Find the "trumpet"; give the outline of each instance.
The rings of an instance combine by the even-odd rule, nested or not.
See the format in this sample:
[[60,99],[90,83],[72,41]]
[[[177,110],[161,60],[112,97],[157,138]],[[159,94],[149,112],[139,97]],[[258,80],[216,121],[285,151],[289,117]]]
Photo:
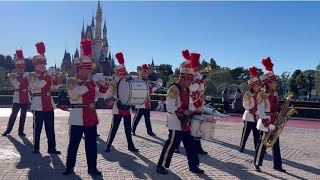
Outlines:
[[16,79],[19,75],[16,73],[8,73],[7,75],[10,80]]
[[113,82],[114,77],[112,76],[106,76],[102,74],[104,73],[98,73],[96,74],[95,74],[92,76],[92,80],[97,83],[102,84],[109,84],[112,80]]
[[29,82],[35,82],[35,81],[38,77],[37,73],[33,72],[29,73]]
[[208,73],[212,72],[212,68],[210,64],[208,64],[205,69],[201,70],[200,69],[200,74],[203,75],[210,74]]

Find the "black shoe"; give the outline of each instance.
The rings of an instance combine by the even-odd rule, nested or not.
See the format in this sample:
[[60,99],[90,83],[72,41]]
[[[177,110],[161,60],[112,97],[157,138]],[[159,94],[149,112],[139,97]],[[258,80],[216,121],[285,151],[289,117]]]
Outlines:
[[209,153],[203,150],[200,150],[198,153],[198,154],[207,155]]
[[253,169],[257,172],[261,172],[261,171],[260,167],[255,165]]
[[39,152],[39,150],[34,150],[32,151],[34,154],[38,154]]
[[197,174],[203,174],[204,172],[205,171],[201,169],[197,166],[193,167],[190,167],[189,170],[190,171]]
[[65,176],[70,174],[75,172],[74,171],[73,169],[67,169],[63,172],[63,176],[64,174]]
[[105,150],[105,152],[110,152],[110,147],[106,147]]
[[148,133],[149,136],[157,136],[153,133]]
[[180,154],[180,153],[179,149],[177,149],[173,152],[179,154]]
[[245,151],[241,148],[239,150],[239,152],[243,153],[241,152]]
[[137,148],[133,147],[132,148],[128,148],[129,151],[134,152],[139,152],[139,150]]
[[49,154],[61,154],[61,151],[54,150],[52,151],[48,151]]
[[26,134],[22,132],[17,134],[20,136],[26,136]]
[[156,171],[158,173],[163,175],[167,175],[168,173],[168,172],[165,168],[161,166],[157,166]]
[[97,170],[98,169],[94,169],[92,170],[88,170],[88,174],[93,175],[101,176],[102,174],[102,172]]
[[135,132],[132,132],[132,135],[135,136],[136,136]]
[[281,172],[286,173],[286,170],[281,167],[274,167],[274,169]]
[[11,133],[5,132],[1,134],[3,135],[1,136],[6,136]]

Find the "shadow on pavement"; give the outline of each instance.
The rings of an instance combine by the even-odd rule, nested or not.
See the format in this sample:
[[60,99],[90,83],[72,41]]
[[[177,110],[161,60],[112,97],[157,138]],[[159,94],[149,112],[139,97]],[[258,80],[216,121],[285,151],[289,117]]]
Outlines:
[[[284,159],[282,159],[282,163],[288,166],[295,167],[293,168],[301,169],[308,172],[318,175],[320,175],[320,169],[315,168],[310,166],[295,162],[290,160]],[[232,149],[238,150],[239,148],[238,146],[225,142],[218,140],[208,140],[215,143],[229,148]],[[255,151],[246,149],[244,152],[254,157],[255,153]],[[266,153],[264,159],[266,160],[273,161],[273,156]],[[287,174],[292,176],[292,177],[300,179],[304,179],[304,178],[293,174],[289,172],[287,172]]]
[[[102,144],[102,148],[98,146],[98,153],[101,154],[104,159],[110,162],[118,162],[121,167],[133,173],[134,177],[135,177],[139,179],[151,179],[149,178],[156,179],[181,179],[175,174],[171,172],[166,176],[161,175],[157,173],[156,172],[156,164],[148,159],[138,152],[139,153],[135,153],[128,151],[128,154],[120,151],[112,147],[111,146],[111,150],[109,153],[105,152],[104,153],[105,142],[100,138],[98,138],[99,145],[100,144]],[[145,162],[146,166],[141,164],[137,162],[138,158]],[[131,155],[129,154],[134,154],[135,156]]]
[[[66,177],[62,175],[63,170],[64,166],[59,156],[57,155],[53,155],[49,156],[49,155],[44,156],[43,157],[41,153],[37,154],[33,154],[32,151],[33,146],[31,142],[25,137],[21,137],[23,144],[21,142],[14,138],[10,136],[8,136],[8,138],[13,144],[17,150],[20,154],[21,158],[17,165],[16,164],[17,169],[22,169],[29,168],[30,170],[28,173],[28,179],[66,179]],[[81,179],[80,177],[74,174],[73,174],[72,178],[75,179]],[[51,167],[51,166],[51,161],[53,165],[53,167]],[[71,176],[67,178],[70,179]]]

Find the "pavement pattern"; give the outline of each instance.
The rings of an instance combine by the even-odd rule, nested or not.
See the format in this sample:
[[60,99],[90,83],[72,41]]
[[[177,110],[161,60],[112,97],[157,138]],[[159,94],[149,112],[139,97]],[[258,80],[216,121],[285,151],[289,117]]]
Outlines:
[[[47,142],[44,127],[42,132],[40,148],[40,154],[32,154],[33,131],[32,126],[32,114],[28,112],[25,129],[26,137],[18,137],[18,121],[11,134],[6,137],[0,137],[0,179],[10,180],[15,179],[104,179],[198,179],[320,179],[320,121],[290,120],[280,138],[281,151],[283,162],[283,168],[287,170],[287,174],[273,170],[273,159],[271,150],[266,154],[261,173],[255,172],[253,168],[253,161],[254,151],[252,134],[250,134],[244,153],[238,152],[243,124],[239,116],[235,116],[217,119],[214,139],[202,141],[203,148],[208,151],[208,155],[199,155],[201,167],[206,173],[202,175],[197,175],[189,172],[184,148],[180,146],[181,154],[174,154],[170,169],[169,175],[165,176],[155,173],[156,166],[164,143],[168,136],[168,130],[166,126],[166,113],[156,112],[151,112],[152,125],[156,137],[148,136],[143,118],[141,120],[133,140],[140,152],[134,153],[127,150],[127,144],[124,131],[123,123],[121,123],[110,153],[104,152],[107,137],[109,133],[112,116],[110,110],[98,110],[98,115],[101,121],[98,127],[98,131],[101,136],[98,139],[98,169],[103,172],[103,177],[88,176],[84,144],[84,140],[81,141],[78,152],[75,173],[66,177],[62,175],[65,165],[69,138],[68,133],[68,111],[55,110],[55,126],[57,149],[62,151],[62,155],[51,155],[47,153]],[[3,107],[0,111],[0,133],[4,132],[11,110]]]

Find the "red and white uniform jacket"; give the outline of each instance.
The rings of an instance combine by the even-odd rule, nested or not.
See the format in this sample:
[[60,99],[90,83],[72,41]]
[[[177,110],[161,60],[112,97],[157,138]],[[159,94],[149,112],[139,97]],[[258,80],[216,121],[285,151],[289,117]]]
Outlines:
[[269,116],[265,113],[278,113],[279,109],[279,103],[278,96],[277,92],[273,92],[269,91],[271,92],[261,92],[259,93],[257,98],[258,104],[258,109],[259,119],[257,123],[257,129],[263,131],[267,132],[269,131],[267,127],[271,124],[274,124],[275,120],[277,116]]
[[[243,106],[245,110],[245,111],[242,118],[245,121],[253,122],[257,122],[258,118],[258,114],[257,107],[258,104],[257,99],[257,94],[254,94],[249,91],[245,93],[243,100]],[[249,111],[251,110],[252,112]]]
[[201,93],[204,91],[204,79],[202,79],[190,85],[189,90],[190,88],[190,97],[189,106],[190,110],[194,111],[194,115],[195,114],[199,115],[202,114],[202,108],[204,104],[205,103],[201,101],[200,98]]
[[30,109],[36,111],[40,111],[47,112],[54,111],[55,108],[56,110],[56,106],[51,96],[51,90],[54,89],[58,89],[59,87],[59,82],[56,80],[54,80],[46,73],[35,72],[37,73],[37,77],[34,81],[30,81],[29,83],[29,87],[32,93],[32,100]]
[[[74,78],[76,79],[77,85],[76,83],[73,89],[67,89],[71,105],[85,105],[89,106],[91,104],[95,104],[96,99],[99,98],[103,98],[105,94],[107,91],[107,87],[105,86],[97,86],[94,81],[90,80],[84,80],[79,77]],[[69,119],[69,124],[72,125],[84,126],[85,127],[95,126],[100,123],[95,108],[91,108],[85,107],[83,108],[79,107],[74,107],[76,108],[71,108]]]
[[190,111],[189,105],[190,95],[188,90],[187,89],[179,91],[179,90],[178,86],[174,85],[169,88],[166,98],[167,118],[167,125],[170,130],[188,131],[192,130],[189,121],[184,120],[184,114],[185,110],[189,109]]
[[[117,99],[117,83],[113,81],[109,83],[108,90],[106,94],[105,95],[105,99],[109,99],[114,98],[112,99]],[[130,116],[131,114],[131,109],[129,110],[122,110],[118,109],[116,100],[113,105],[112,114],[114,114],[124,116]]]
[[31,100],[29,90],[28,72],[26,72],[22,75],[19,75],[17,78],[13,79],[10,80],[14,88],[13,101],[13,103],[24,104],[30,104],[31,102]]
[[145,103],[145,104],[140,105],[136,105],[135,108],[138,109],[151,109],[150,94],[151,94],[158,89],[156,88],[158,87],[153,87],[149,81],[148,82],[149,89],[147,99]]

